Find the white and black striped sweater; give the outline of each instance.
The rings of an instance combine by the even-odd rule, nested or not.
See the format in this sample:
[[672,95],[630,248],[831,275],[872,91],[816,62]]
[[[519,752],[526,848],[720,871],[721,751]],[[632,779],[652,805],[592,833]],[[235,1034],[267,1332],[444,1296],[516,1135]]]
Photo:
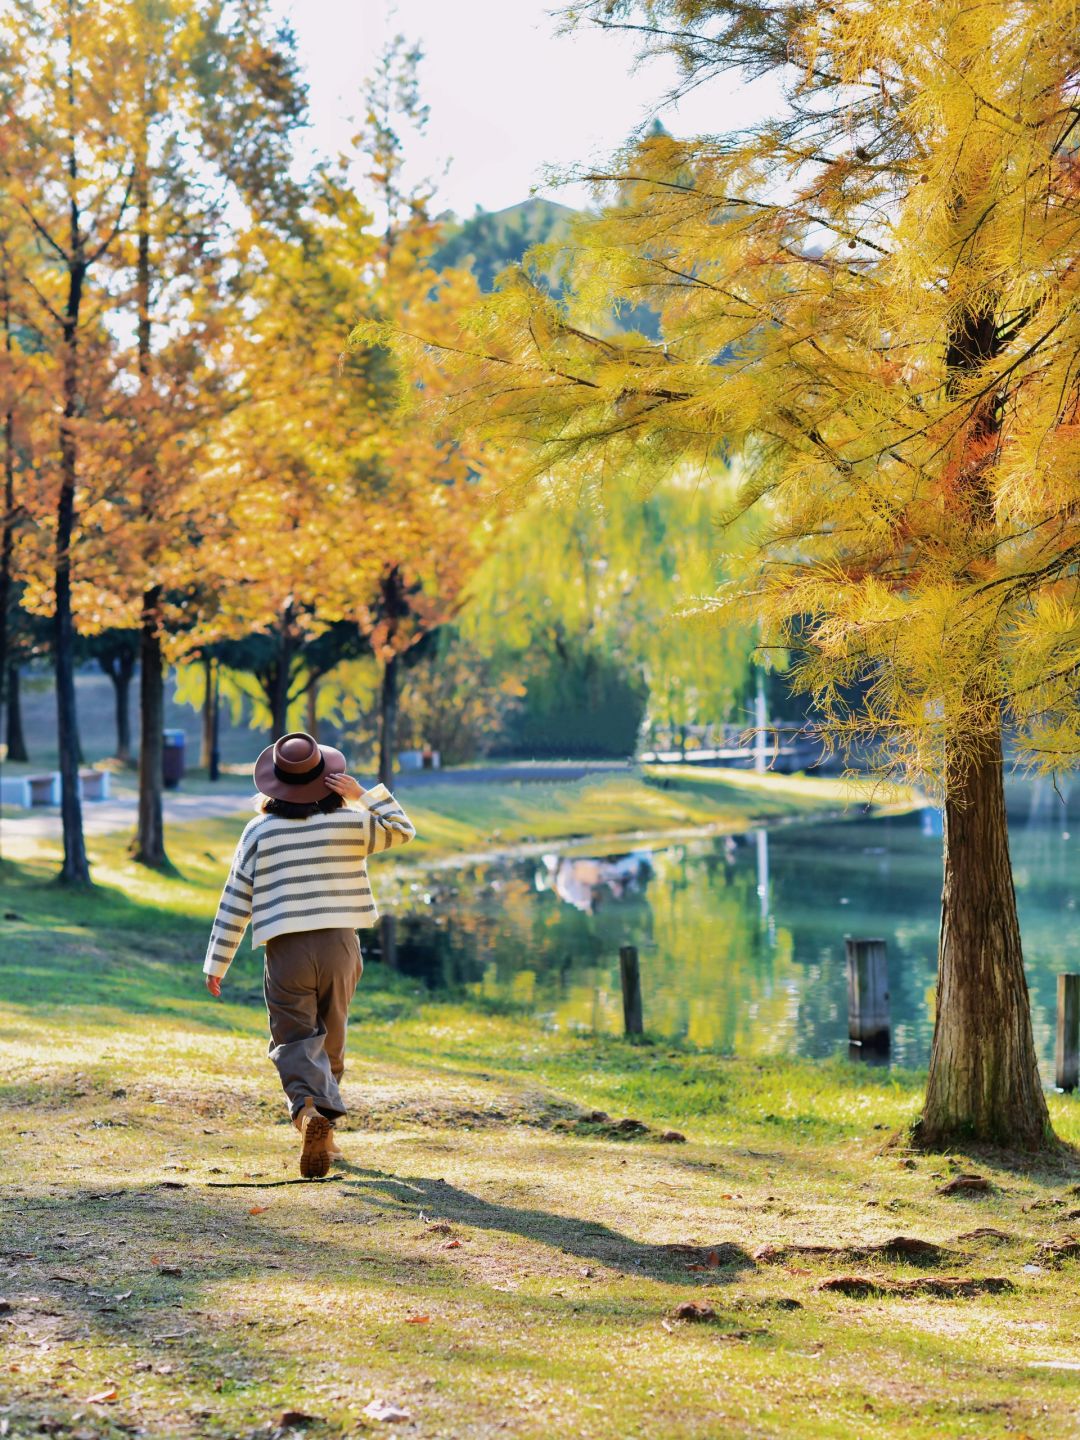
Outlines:
[[391,793],[381,784],[367,790],[353,806],[301,819],[290,819],[260,813],[244,828],[217,910],[203,967],[205,974],[223,977],[234,957],[250,919],[253,945],[259,946],[279,934],[325,928],[367,928],[379,918],[367,875],[366,856],[412,840],[415,829]]

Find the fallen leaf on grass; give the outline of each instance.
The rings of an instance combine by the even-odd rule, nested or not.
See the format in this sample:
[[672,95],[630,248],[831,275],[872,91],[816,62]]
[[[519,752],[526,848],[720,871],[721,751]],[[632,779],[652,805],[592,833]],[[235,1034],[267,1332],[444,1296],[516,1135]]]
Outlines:
[[268,1205],[256,1205],[249,1208],[248,1213],[249,1215],[254,1216],[264,1213],[270,1208]]
[[392,1423],[411,1419],[410,1413],[391,1403],[380,1400],[372,1400],[361,1412],[370,1419],[387,1423]]
[[426,1324],[430,1322],[430,1316],[427,1314],[422,1314],[418,1315],[406,1316],[406,1323],[413,1324]]
[[942,1195],[961,1194],[985,1194],[990,1192],[993,1188],[988,1180],[981,1175],[970,1173],[961,1173],[937,1189],[937,1193]]
[[116,1387],[112,1387],[88,1397],[85,1403],[92,1404],[98,1404],[111,1402],[116,1400],[118,1396],[118,1391]]

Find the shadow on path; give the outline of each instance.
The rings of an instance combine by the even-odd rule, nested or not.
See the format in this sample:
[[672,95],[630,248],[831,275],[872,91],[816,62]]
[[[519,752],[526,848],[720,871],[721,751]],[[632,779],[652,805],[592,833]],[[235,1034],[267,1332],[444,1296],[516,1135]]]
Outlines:
[[740,1245],[722,1241],[704,1247],[694,1246],[691,1255],[664,1244],[647,1244],[633,1239],[600,1222],[537,1209],[521,1208],[487,1201],[441,1179],[419,1176],[401,1176],[348,1164],[338,1167],[345,1173],[339,1184],[355,1191],[373,1192],[419,1219],[444,1220],[481,1229],[504,1232],[548,1245],[553,1249],[630,1274],[666,1281],[687,1282],[687,1265],[700,1252],[714,1251],[716,1259],[699,1277],[714,1283],[733,1283],[742,1271],[755,1268],[752,1258]]

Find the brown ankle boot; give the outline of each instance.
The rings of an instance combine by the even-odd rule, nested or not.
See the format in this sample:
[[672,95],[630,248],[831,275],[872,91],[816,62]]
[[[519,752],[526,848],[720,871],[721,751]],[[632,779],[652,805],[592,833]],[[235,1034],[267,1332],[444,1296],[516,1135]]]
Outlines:
[[333,1128],[331,1122],[319,1113],[310,1098],[293,1120],[303,1139],[300,1160],[300,1175],[305,1178],[320,1178],[328,1173],[331,1157],[329,1148],[332,1144]]

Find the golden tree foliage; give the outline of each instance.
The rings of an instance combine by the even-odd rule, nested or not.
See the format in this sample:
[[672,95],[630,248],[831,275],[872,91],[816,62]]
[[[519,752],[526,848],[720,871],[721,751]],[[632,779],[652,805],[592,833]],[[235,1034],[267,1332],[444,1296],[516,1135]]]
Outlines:
[[[720,445],[743,447],[749,465],[740,507],[755,506],[759,524],[745,574],[711,601],[720,618],[750,614],[764,626],[763,642],[801,655],[800,675],[843,738],[884,737],[893,757],[925,777],[944,779],[947,735],[961,753],[979,744],[988,706],[1008,711],[1024,758],[1051,770],[1080,757],[1080,597],[1075,580],[1080,547],[1080,312],[1080,190],[1077,13],[1073,0],[923,3],[745,5],[676,2],[583,6],[583,15],[616,25],[641,9],[643,29],[697,78],[728,63],[788,64],[787,112],[755,133],[726,140],[650,138],[626,150],[610,173],[591,177],[617,201],[578,228],[572,259],[573,302],[569,312],[518,270],[474,313],[455,360],[461,379],[448,411],[502,444],[527,444],[539,473],[573,486],[631,472],[651,475],[706,463]],[[658,314],[662,341],[616,333],[604,321],[615,305],[647,304]],[[854,712],[844,698],[854,680],[869,686],[865,706]]]
[[[742,134],[679,141],[659,132],[630,146],[595,183],[607,207],[579,225],[570,249],[568,305],[532,278],[553,256],[509,273],[497,294],[476,309],[452,354],[459,382],[445,410],[462,428],[531,453],[531,475],[568,489],[620,479],[639,484],[706,464],[730,446],[745,456],[746,480],[735,513],[752,515],[756,531],[739,575],[703,607],[722,621],[760,625],[763,646],[789,651],[833,738],[872,741],[878,755],[940,786],[945,808],[945,857],[936,1023],[920,1142],[946,1146],[960,1135],[1038,1148],[1051,1133],[1035,1055],[1009,854],[1003,784],[1003,722],[1023,760],[1051,771],[1080,759],[1080,478],[1076,472],[1080,334],[1080,49],[1075,0],[829,0],[589,0],[568,21],[634,29],[647,47],[674,55],[685,86],[698,86],[735,67],[780,79],[785,96],[774,119]],[[617,330],[610,317],[642,305],[655,312],[660,338]]]

